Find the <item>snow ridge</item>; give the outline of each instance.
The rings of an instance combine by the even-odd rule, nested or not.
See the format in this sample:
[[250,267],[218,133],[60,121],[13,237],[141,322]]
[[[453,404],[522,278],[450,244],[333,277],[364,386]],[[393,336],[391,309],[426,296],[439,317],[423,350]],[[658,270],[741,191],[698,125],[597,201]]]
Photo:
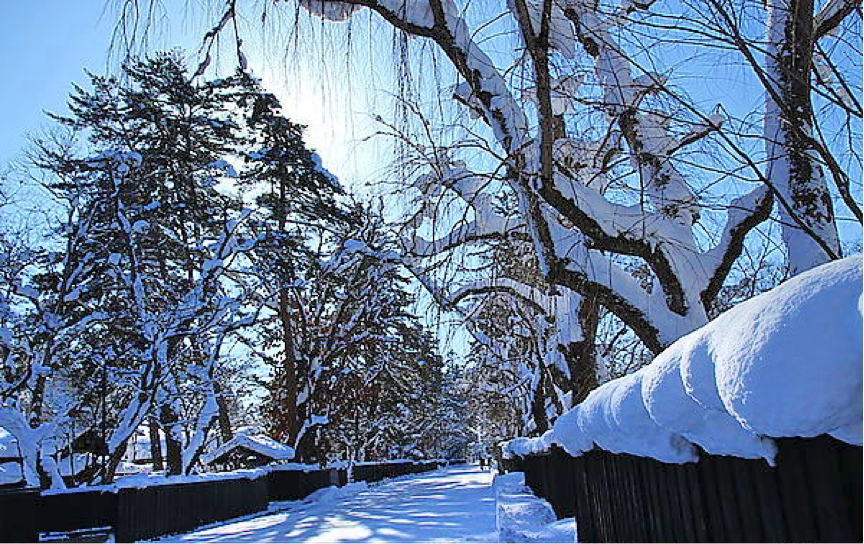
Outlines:
[[504,457],[524,456],[549,450],[552,445],[559,445],[573,457],[596,447],[613,452],[650,457],[673,464],[698,461],[695,445],[711,454],[764,459],[773,465],[777,449],[771,438],[792,437],[814,437],[825,433],[853,445],[862,445],[862,257],[858,255],[829,263],[793,277],[774,289],[741,303],[701,328],[678,340],[648,365],[633,374],[608,382],[591,393],[586,400],[559,418],[551,431],[536,439],[520,438],[504,443]]

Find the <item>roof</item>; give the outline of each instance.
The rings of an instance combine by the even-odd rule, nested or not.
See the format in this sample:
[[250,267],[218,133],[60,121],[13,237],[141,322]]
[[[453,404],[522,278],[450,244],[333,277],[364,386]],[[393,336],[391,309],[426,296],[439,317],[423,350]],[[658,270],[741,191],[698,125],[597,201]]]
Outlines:
[[20,458],[20,454],[17,441],[13,436],[4,429],[0,427],[0,459],[16,459]]
[[262,435],[249,435],[241,434],[236,436],[231,440],[223,444],[213,451],[203,456],[200,460],[205,464],[209,464],[238,447],[242,447],[275,460],[290,460],[294,458],[295,454],[294,448],[286,445]]

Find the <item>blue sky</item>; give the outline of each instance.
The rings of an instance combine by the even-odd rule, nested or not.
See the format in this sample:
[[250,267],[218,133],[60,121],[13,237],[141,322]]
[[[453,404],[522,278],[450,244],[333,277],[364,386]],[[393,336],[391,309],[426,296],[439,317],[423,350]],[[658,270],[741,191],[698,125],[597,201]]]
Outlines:
[[100,22],[103,6],[102,0],[89,0],[72,2],[68,0],[35,0],[26,2],[11,2],[5,5],[0,23],[0,69],[5,76],[0,91],[0,162],[7,162],[26,144],[26,133],[36,130],[44,120],[43,110],[62,111],[73,81],[84,82],[84,67],[97,71],[104,71],[112,25],[111,17],[107,14]]
[[[85,70],[103,74],[109,67],[109,46],[117,15],[104,0],[33,0],[24,2],[12,2],[4,8],[4,17],[0,19],[0,69],[4,75],[4,81],[0,88],[0,166],[14,158],[27,143],[27,134],[36,131],[47,122],[43,111],[64,112],[66,101],[74,83],[85,84],[87,80]],[[299,122],[309,125],[308,137],[323,156],[332,170],[351,171],[351,177],[356,178],[357,165],[353,155],[339,151],[339,146],[357,138],[345,128],[351,126],[342,107],[332,107],[334,97],[324,100],[314,87],[320,87],[320,81],[314,77],[296,77],[292,86],[276,76],[277,70],[256,70],[280,96],[290,116]],[[153,45],[157,48],[183,47],[190,54],[194,53],[210,19],[201,17],[191,23],[188,17],[172,16],[171,27],[162,27]],[[260,68],[263,59],[251,58],[252,68]],[[168,0],[169,8],[180,2]]]

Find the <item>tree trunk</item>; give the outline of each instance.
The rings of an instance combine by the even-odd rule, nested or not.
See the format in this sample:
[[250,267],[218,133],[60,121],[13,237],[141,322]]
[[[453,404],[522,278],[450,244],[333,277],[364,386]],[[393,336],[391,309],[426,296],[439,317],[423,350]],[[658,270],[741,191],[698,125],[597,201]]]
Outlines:
[[779,204],[783,239],[787,248],[791,274],[797,274],[841,255],[832,202],[823,171],[812,143],[814,113],[811,98],[811,77],[813,42],[813,0],[769,0],[766,63],[768,84],[764,125],[768,158],[767,177],[787,204]]
[[173,408],[167,405],[161,406],[161,415],[160,420],[166,436],[166,463],[168,475],[177,475],[182,474],[183,470],[182,449],[182,441],[179,435],[178,421],[178,417]]
[[149,430],[151,457],[154,471],[160,471],[164,469],[162,447],[158,424],[156,418],[151,418],[148,426]]
[[559,347],[563,354],[570,370],[571,379],[572,405],[574,406],[584,400],[592,390],[598,386],[597,367],[596,335],[599,322],[600,310],[599,305],[595,299],[588,297],[582,297],[578,310],[578,320],[582,330],[583,340]]
[[280,379],[278,383],[280,404],[278,408],[289,443],[294,443],[300,430],[300,424],[297,403],[298,394],[296,361],[294,355],[293,343],[294,341],[289,310],[290,299],[286,288],[282,287],[279,290],[279,315],[282,332],[282,337],[284,353]]
[[221,438],[223,443],[230,441],[234,437],[230,418],[229,407],[227,402],[223,393],[223,389],[219,382],[214,380],[213,382],[218,406],[218,424]]
[[127,448],[128,443],[128,439],[126,439],[112,452],[110,454],[103,469],[102,478],[100,483],[103,485],[107,485],[113,482],[118,467]]

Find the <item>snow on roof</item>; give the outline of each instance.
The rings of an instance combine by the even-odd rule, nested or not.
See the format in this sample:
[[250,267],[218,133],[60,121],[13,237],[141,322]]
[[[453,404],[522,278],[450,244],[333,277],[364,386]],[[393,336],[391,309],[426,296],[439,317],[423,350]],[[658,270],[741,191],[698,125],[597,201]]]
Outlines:
[[747,458],[764,458],[772,464],[777,450],[771,438],[817,436],[826,433],[848,443],[862,446],[862,314],[864,307],[862,292],[862,256],[855,256],[826,264],[792,278],[775,288],[736,306],[703,327],[678,340],[647,366],[634,373],[609,382],[592,392],[586,400],[559,418],[549,434],[533,439],[515,439],[503,445],[505,457],[522,456],[543,451],[556,443],[573,456],[596,447],[614,452],[652,457],[665,462],[681,463],[697,460],[694,444],[709,453]]
[[4,429],[0,427],[0,458],[18,458],[20,455],[16,439]]
[[253,435],[239,434],[229,441],[221,445],[214,451],[202,456],[201,461],[205,464],[209,464],[235,448],[242,447],[271,458],[275,460],[290,460],[294,458],[296,452],[293,448],[262,435]]
[[23,480],[20,463],[14,462],[10,462],[6,463],[0,463],[0,485],[11,484],[17,483]]

